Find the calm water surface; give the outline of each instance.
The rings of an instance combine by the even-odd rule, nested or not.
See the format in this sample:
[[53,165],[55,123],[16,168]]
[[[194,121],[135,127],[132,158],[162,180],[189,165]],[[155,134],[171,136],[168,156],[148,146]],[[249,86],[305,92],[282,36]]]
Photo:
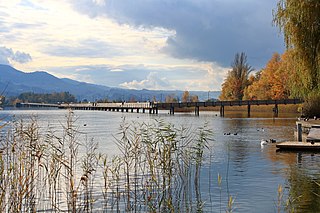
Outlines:
[[[266,115],[252,113],[251,118],[246,118],[244,114],[227,114],[224,118],[217,116],[218,112],[201,112],[199,117],[189,114],[177,114],[171,116],[161,111],[159,115],[152,115],[146,114],[91,111],[74,111],[80,131],[99,143],[99,150],[110,156],[119,154],[114,137],[119,130],[119,126],[125,116],[126,122],[151,122],[155,119],[162,119],[177,126],[183,126],[195,128],[204,125],[207,121],[214,134],[214,141],[210,142],[211,152],[207,152],[201,179],[201,187],[202,199],[205,203],[204,212],[220,212],[220,207],[223,213],[230,195],[235,199],[234,206],[234,212],[277,212],[278,185],[282,185],[284,189],[285,199],[290,195],[291,200],[295,203],[297,212],[320,212],[320,186],[316,184],[320,182],[320,155],[316,153],[278,152],[273,143],[263,147],[260,144],[261,139],[268,139],[272,138],[278,141],[294,140],[294,134],[296,115],[283,114],[278,118],[266,117]],[[45,130],[50,126],[57,129],[61,129],[61,124],[65,123],[67,111],[61,110],[9,110],[0,112],[1,117],[7,120],[16,119],[25,119],[35,115],[41,127]],[[218,174],[222,176],[222,184],[220,189],[218,183]]]

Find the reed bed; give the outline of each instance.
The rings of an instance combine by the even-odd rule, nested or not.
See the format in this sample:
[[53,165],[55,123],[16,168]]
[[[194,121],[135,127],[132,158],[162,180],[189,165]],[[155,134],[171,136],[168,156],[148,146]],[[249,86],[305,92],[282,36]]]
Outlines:
[[[203,202],[201,188],[201,174],[204,157],[209,147],[209,142],[213,140],[213,134],[207,124],[195,129],[175,126],[160,120],[149,123],[128,123],[124,120],[120,126],[118,134],[114,135],[114,139],[121,153],[115,156],[109,156],[99,152],[98,144],[94,140],[89,138],[75,125],[77,120],[71,110],[66,117],[66,123],[61,125],[62,130],[53,129],[49,126],[45,132],[39,127],[35,118],[25,121],[16,121],[6,127],[6,135],[1,136],[0,169],[0,212],[138,212],[202,212],[208,198]],[[223,208],[227,212],[232,212],[234,200],[231,196]],[[222,208],[221,199],[221,185],[222,177],[218,174],[218,179],[220,198],[220,213]],[[210,179],[209,190],[212,184]],[[210,160],[212,157],[212,152],[210,152]]]

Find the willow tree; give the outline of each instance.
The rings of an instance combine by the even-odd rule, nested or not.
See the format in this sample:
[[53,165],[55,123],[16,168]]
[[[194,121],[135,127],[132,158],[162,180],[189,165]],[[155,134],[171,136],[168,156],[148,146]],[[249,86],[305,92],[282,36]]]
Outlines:
[[273,21],[280,29],[284,34],[286,44],[287,48],[294,48],[297,54],[297,59],[299,66],[299,70],[301,74],[301,80],[306,83],[304,85],[308,91],[320,91],[320,0],[279,0],[277,6],[277,10],[273,12],[274,17]]
[[222,85],[222,91],[220,96],[220,100],[242,100],[242,99],[244,95],[244,90],[248,85],[248,80],[250,72],[254,70],[253,69],[247,62],[247,58],[246,54],[242,52],[241,54],[237,53],[235,56],[233,63],[231,64],[232,68],[228,73],[227,77],[223,84]]

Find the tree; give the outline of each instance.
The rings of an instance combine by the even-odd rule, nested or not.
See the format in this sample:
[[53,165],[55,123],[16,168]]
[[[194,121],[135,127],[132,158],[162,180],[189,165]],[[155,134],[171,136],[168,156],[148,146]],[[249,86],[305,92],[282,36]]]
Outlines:
[[192,95],[191,98],[191,102],[199,102],[199,99],[197,95]]
[[290,97],[292,88],[296,85],[295,77],[294,72],[295,74],[294,64],[292,64],[291,56],[292,52],[288,51],[281,56],[277,53],[274,53],[272,57],[267,64],[265,68],[258,72],[251,85],[249,85],[245,90],[244,100],[245,99],[285,99]]
[[184,93],[182,95],[182,102],[190,102],[191,98],[190,97],[190,93],[188,91],[184,91]]
[[287,48],[294,48],[297,54],[297,59],[299,66],[299,72],[303,74],[304,86],[307,90],[307,93],[313,90],[319,91],[320,87],[320,0],[279,0],[276,11],[273,11],[274,18],[273,21],[284,33]]
[[178,101],[176,100],[178,99],[174,98],[174,94],[169,94],[171,95],[167,95],[165,99],[165,102],[168,103],[175,103]]
[[55,92],[51,94],[39,94],[31,92],[27,92],[19,95],[18,98],[20,100],[23,102],[27,102],[46,103],[50,103],[67,102],[65,103],[75,102],[77,101],[74,95],[73,95],[68,92],[63,92],[57,93]]
[[220,96],[220,100],[242,100],[242,99],[244,95],[244,89],[248,86],[249,80],[248,82],[249,75],[253,70],[253,69],[247,62],[247,56],[242,52],[241,54],[237,53],[234,60],[232,64],[232,70],[229,71],[226,79],[222,85],[222,91]]

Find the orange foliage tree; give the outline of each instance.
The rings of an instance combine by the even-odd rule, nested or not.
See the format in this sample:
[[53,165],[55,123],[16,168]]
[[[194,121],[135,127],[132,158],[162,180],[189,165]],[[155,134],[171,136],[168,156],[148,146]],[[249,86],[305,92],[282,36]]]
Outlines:
[[293,60],[294,53],[292,49],[280,56],[278,53],[274,53],[272,57],[267,64],[265,68],[258,73],[258,77],[254,80],[252,84],[245,89],[244,95],[244,99],[250,99],[248,100],[257,99],[286,99],[291,97],[291,91],[296,87],[299,82],[299,77],[296,71],[295,64]]
[[184,93],[182,95],[182,102],[198,102],[198,96],[196,95],[190,95],[189,91],[184,91]]

